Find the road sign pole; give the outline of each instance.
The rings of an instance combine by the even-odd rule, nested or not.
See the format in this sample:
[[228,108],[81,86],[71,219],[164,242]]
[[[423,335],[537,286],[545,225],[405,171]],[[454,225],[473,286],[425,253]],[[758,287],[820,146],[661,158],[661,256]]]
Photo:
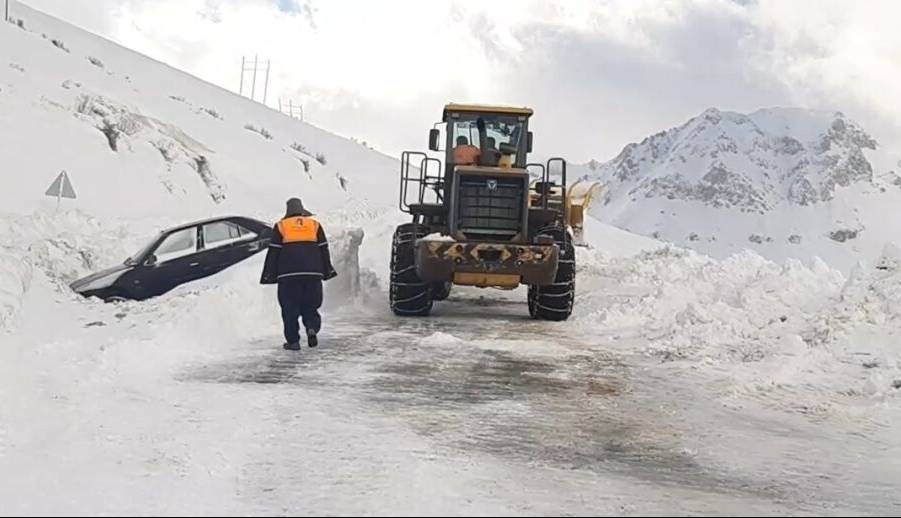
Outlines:
[[57,194],[57,201],[56,212],[58,212],[61,204],[62,195],[67,179],[67,174],[65,170],[63,170],[62,173],[60,187]]

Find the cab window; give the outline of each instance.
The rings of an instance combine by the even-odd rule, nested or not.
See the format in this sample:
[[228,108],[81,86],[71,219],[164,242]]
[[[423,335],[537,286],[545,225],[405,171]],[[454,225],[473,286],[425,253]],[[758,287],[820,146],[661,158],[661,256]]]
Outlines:
[[469,145],[477,147],[480,147],[480,135],[475,121],[458,121],[454,124],[453,131],[453,139],[454,147]]
[[480,165],[495,165],[502,154],[510,157],[512,163],[516,163],[520,167],[524,167],[525,150],[520,148],[524,145],[524,133],[525,122],[518,117],[513,116],[476,114],[470,115],[461,114],[458,118],[453,119],[449,124],[453,138],[454,149],[463,145],[465,140],[467,144],[482,148],[482,140],[485,144],[484,149],[488,151],[484,156],[480,156]]

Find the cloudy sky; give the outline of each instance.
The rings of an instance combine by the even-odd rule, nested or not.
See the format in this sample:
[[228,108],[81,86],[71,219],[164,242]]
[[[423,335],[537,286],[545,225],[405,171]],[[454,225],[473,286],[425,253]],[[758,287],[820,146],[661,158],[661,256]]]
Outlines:
[[429,130],[447,101],[527,105],[536,109],[533,125],[538,150],[545,155],[563,155],[574,161],[612,158],[625,144],[676,125],[710,107],[741,111],[773,106],[797,106],[842,111],[858,120],[885,144],[900,138],[901,104],[897,100],[901,87],[901,2],[868,0],[618,0],[495,0],[491,2],[437,0],[23,0],[28,4],[231,90],[239,87],[241,56],[260,56],[273,62],[268,104],[276,107],[278,97],[303,103],[307,120],[340,134],[368,141],[387,153],[425,147]]

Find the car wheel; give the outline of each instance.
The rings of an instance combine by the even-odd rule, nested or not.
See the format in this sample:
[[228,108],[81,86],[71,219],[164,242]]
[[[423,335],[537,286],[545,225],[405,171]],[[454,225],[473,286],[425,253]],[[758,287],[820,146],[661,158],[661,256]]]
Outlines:
[[116,293],[117,294],[112,294],[103,298],[104,302],[109,303],[121,303],[130,300],[124,296],[120,294]]

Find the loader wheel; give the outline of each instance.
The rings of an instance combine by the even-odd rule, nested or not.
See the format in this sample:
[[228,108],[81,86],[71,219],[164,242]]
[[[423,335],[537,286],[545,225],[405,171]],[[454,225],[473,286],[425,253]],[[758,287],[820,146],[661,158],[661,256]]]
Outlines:
[[451,292],[453,283],[449,282],[435,282],[431,284],[431,297],[433,301],[441,301],[446,300],[449,296]]
[[432,307],[432,299],[429,284],[422,281],[417,273],[414,258],[416,240],[427,235],[427,228],[416,224],[406,224],[398,226],[394,234],[392,247],[391,270],[390,301],[391,310],[398,316],[428,316]]
[[575,285],[575,250],[572,236],[562,227],[555,226],[544,229],[538,233],[553,236],[560,249],[558,268],[554,283],[547,285],[530,285],[528,291],[528,301],[529,311],[532,318],[553,321],[563,321],[568,319],[572,312],[574,303]]

